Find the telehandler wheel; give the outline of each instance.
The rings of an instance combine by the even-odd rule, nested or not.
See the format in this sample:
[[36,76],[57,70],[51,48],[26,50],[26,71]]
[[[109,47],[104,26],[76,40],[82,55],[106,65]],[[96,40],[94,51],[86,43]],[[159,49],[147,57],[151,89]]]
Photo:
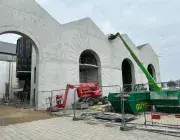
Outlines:
[[108,104],[108,98],[106,97],[104,97],[102,101],[103,104]]

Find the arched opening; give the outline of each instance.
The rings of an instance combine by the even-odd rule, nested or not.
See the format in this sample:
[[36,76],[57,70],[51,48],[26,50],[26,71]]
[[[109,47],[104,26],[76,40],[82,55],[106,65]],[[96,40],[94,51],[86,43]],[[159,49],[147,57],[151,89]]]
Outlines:
[[101,87],[101,65],[100,60],[98,56],[94,51],[90,50],[86,50],[82,52],[79,59],[79,73],[80,83],[97,82]]
[[[0,28],[0,37],[1,47],[4,49],[0,49],[0,60],[5,62],[7,64],[6,65],[5,69],[8,70],[5,75],[7,75],[3,77],[5,78],[2,84],[5,84],[6,86],[3,97],[7,100],[15,102],[20,100],[24,105],[29,106],[36,107],[37,109],[37,103],[38,99],[37,98],[38,78],[38,70],[34,70],[40,68],[38,67],[39,57],[39,53],[37,45],[39,46],[36,39],[31,34],[25,30],[16,28],[18,29],[15,31],[10,28],[12,27],[3,27],[5,28]],[[13,54],[13,59],[9,56],[12,56]],[[35,76],[36,80],[33,80]]]
[[151,64],[149,64],[147,68],[149,73],[150,73],[152,77],[156,80],[156,74],[154,66]]
[[[156,82],[156,74],[154,66],[151,64],[149,64],[147,68],[148,71],[154,79]],[[149,82],[149,90],[152,91],[153,89],[151,84]]]
[[126,59],[123,60],[122,65],[122,73],[123,87],[124,91],[132,91],[132,87],[134,86],[135,82],[135,76],[133,62],[132,64],[131,60],[126,58]]

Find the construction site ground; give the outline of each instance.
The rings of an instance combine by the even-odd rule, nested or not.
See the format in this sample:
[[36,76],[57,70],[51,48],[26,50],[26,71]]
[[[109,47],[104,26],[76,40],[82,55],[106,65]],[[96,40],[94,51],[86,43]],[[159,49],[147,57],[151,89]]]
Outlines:
[[0,132],[1,140],[59,140],[63,139],[68,140],[119,140],[162,140],[164,139],[169,140],[179,140],[180,138],[161,134],[144,131],[137,130],[127,131],[120,131],[119,126],[109,127],[106,126],[101,124],[88,124],[83,121],[72,121],[72,117],[57,117],[55,118],[51,118],[51,119],[35,121],[12,125],[4,126],[0,126]]
[[[4,106],[0,105],[0,132],[1,140],[41,140],[55,140],[59,139],[74,140],[85,140],[83,139],[92,140],[113,140],[113,139],[117,140],[121,139],[128,140],[135,139],[142,140],[159,139],[157,140],[164,139],[168,140],[172,139],[177,140],[175,139],[180,139],[180,137],[175,137],[170,134],[157,132],[155,133],[151,131],[146,131],[137,129],[128,131],[121,131],[120,129],[121,123],[109,123],[97,120],[95,122],[91,114],[102,114],[102,107],[95,107],[90,109],[84,110],[76,110],[76,116],[78,117],[84,114],[86,119],[77,121],[73,121],[74,113],[72,109],[67,109],[54,113],[50,113],[51,115],[44,111],[35,111],[31,109],[27,109],[17,108],[9,106]],[[143,122],[143,117],[136,120],[130,122],[138,123]],[[117,114],[115,113],[110,113],[110,117]],[[59,117],[55,117],[55,115]],[[118,116],[121,114],[116,115]]]
[[5,125],[21,123],[34,121],[37,120],[41,120],[46,119],[53,118],[53,116],[51,116],[46,113],[46,111],[35,111],[32,109],[26,109],[18,108],[10,106],[0,105],[0,126],[5,126]]

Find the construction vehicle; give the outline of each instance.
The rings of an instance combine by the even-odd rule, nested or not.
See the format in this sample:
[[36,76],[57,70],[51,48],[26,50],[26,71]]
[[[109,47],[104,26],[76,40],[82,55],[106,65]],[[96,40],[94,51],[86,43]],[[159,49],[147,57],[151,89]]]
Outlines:
[[[128,45],[120,34],[121,33],[116,33],[115,35],[111,34],[110,35],[108,38],[109,40],[113,40],[118,37],[121,39],[124,45],[127,49],[133,58],[145,75],[147,79],[150,84],[149,85],[154,89],[151,91],[147,91],[147,89],[144,89],[140,91],[133,91],[127,94],[129,95],[125,97],[126,99],[125,103],[127,107],[127,111],[132,113],[142,112],[148,109],[148,104],[153,104],[158,111],[166,112],[170,113],[172,112],[176,112],[180,113],[180,90],[162,90],[162,87],[158,85],[151,75],[132,50]],[[113,101],[117,101],[115,96],[113,95],[109,95],[108,98],[110,101],[114,106],[119,106],[120,104],[120,100],[119,102],[115,102]],[[174,106],[173,108],[169,108],[166,106]],[[119,107],[115,107],[118,108],[119,110]]]
[[77,85],[72,85],[68,84],[66,87],[65,93],[60,95],[56,95],[56,107],[61,108],[65,108],[66,106],[68,94],[70,89],[77,89],[77,94],[78,98],[79,98],[77,102],[81,102],[88,103],[90,107],[91,106],[92,106],[100,102],[104,103],[102,104],[106,104],[108,103],[108,99],[107,96],[103,96],[102,94],[102,90],[100,88],[97,83],[81,83]]
[[121,33],[116,33],[115,35],[111,34],[109,37],[109,40],[112,40],[118,37],[120,37],[120,38],[122,41],[124,45],[130,53],[133,58],[140,68],[145,75],[148,80],[149,84],[150,82],[153,87],[154,89],[155,90],[159,92],[163,91],[162,90],[162,88],[157,85],[156,82],[148,71],[145,67],[140,61],[133,51],[132,50],[128,45],[120,34]]

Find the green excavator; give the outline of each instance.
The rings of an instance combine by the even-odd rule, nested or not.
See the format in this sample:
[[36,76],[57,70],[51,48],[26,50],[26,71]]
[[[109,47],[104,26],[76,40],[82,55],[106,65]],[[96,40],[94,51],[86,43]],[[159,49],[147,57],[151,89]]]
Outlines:
[[[163,90],[161,86],[159,86],[151,75],[145,67],[138,58],[131,48],[126,42],[123,38],[120,33],[116,33],[114,36],[114,34],[110,34],[108,38],[111,41],[119,37],[139,67],[145,75],[149,83],[149,85],[154,89],[150,91],[146,90],[138,90],[140,91],[134,90],[125,94],[123,94],[125,99],[124,105],[125,109],[124,111],[130,113],[134,113],[132,114],[143,112],[148,110],[150,105],[154,105],[156,110],[159,111],[169,113],[180,113],[180,90]],[[110,93],[108,97],[109,102],[110,101],[116,112],[121,112],[121,102],[120,97],[122,97],[121,93]],[[140,85],[143,86],[143,84],[137,84],[139,85],[135,85],[135,87],[140,86]]]

